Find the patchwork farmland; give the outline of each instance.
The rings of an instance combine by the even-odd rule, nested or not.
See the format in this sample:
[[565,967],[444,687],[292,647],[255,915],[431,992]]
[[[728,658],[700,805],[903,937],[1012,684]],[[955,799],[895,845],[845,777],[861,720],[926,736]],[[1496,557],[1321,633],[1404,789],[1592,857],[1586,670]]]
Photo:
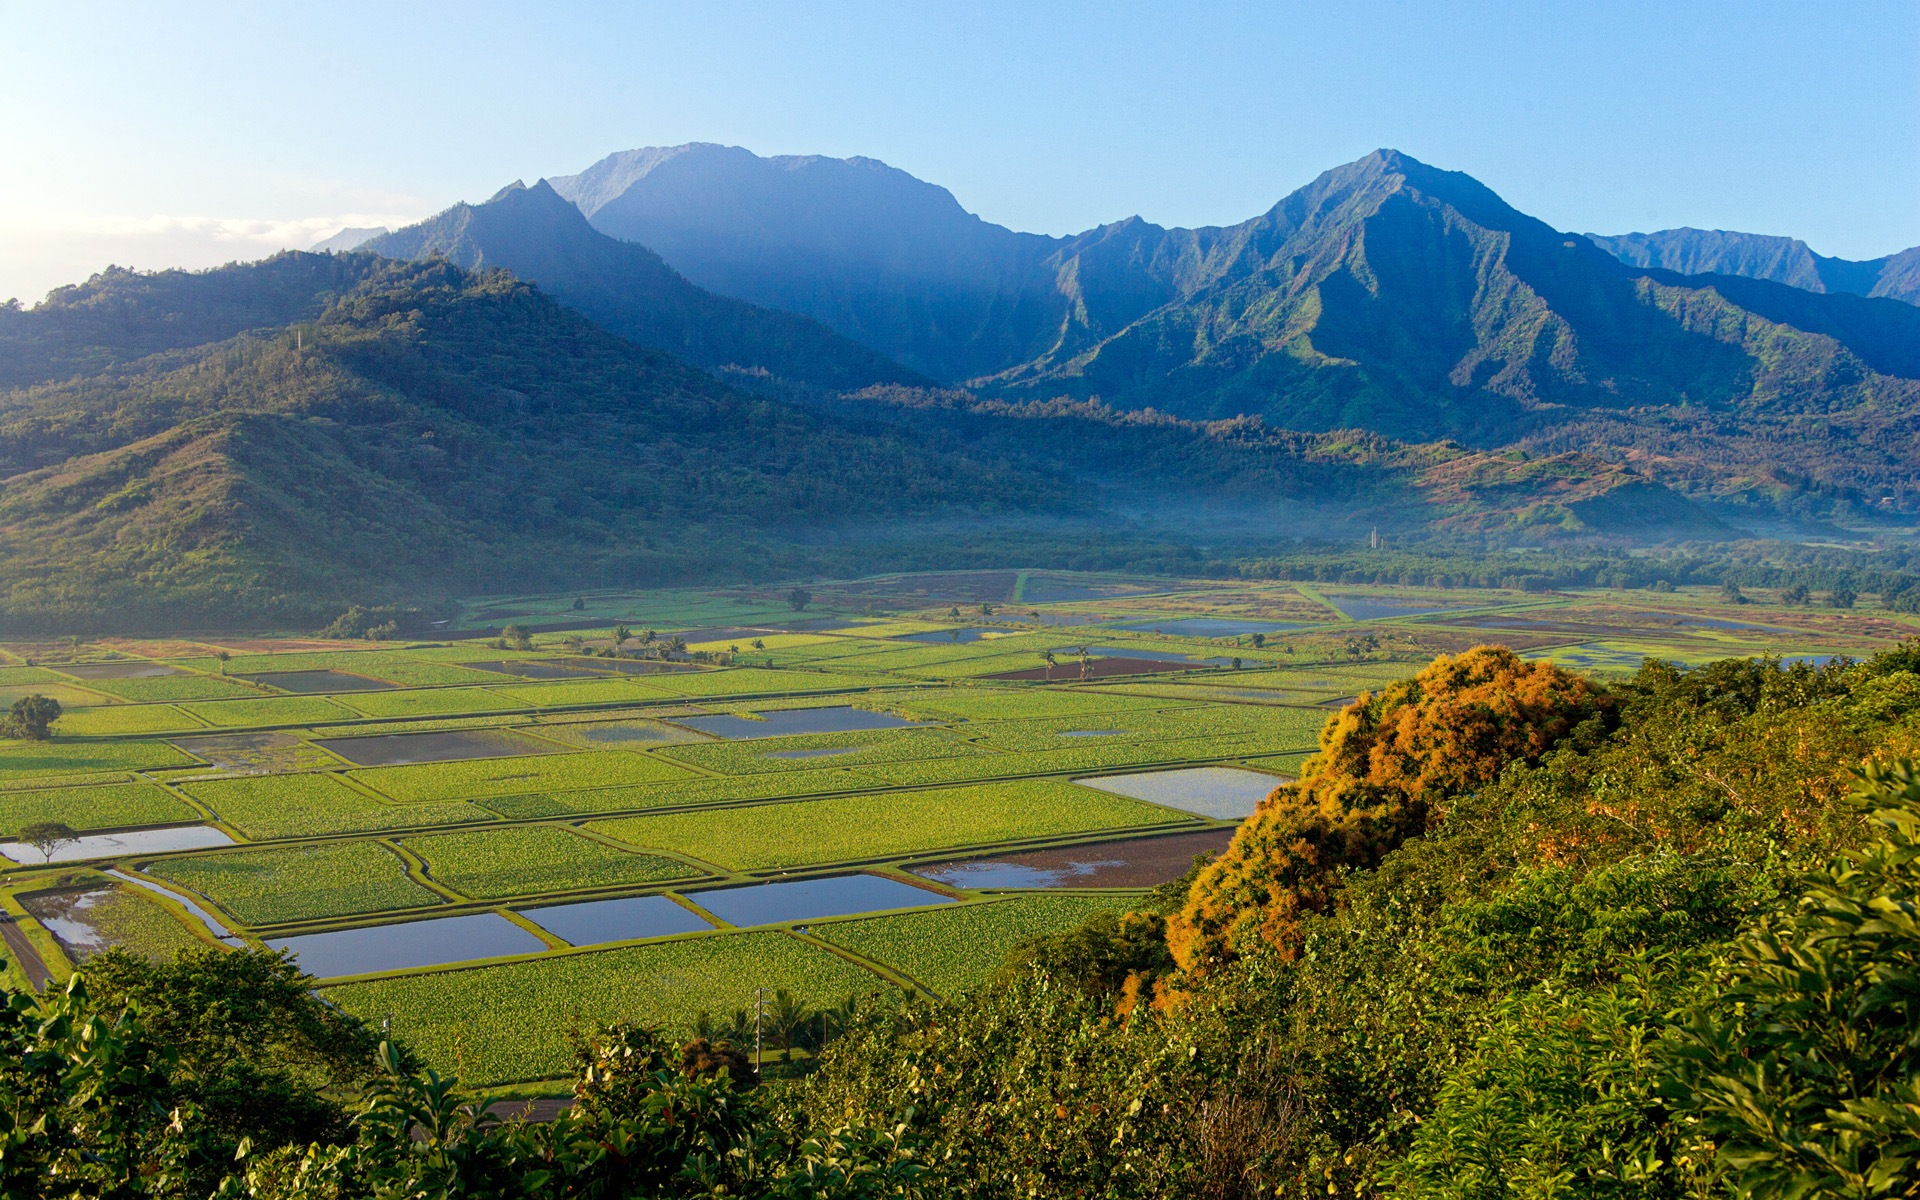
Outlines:
[[[56,697],[64,709],[48,742],[0,742],[0,850],[12,864],[0,899],[48,975],[112,945],[160,956],[184,945],[265,945],[293,953],[343,1009],[395,1028],[437,1066],[481,1085],[539,1085],[566,1070],[565,1028],[621,1017],[689,1032],[701,1014],[733,1013],[776,987],[821,1005],[886,990],[956,994],[987,977],[1018,940],[1138,902],[1141,890],[1179,877],[1196,848],[1214,853],[1263,795],[1295,773],[1329,714],[1351,697],[1408,675],[1435,653],[1494,641],[1597,673],[1630,669],[1648,654],[1686,663],[1764,651],[1814,659],[1869,653],[1915,633],[1914,618],[1876,611],[1822,613],[1701,593],[1534,593],[1131,578],[993,571],[822,584],[801,612],[780,593],[679,591],[487,598],[433,641],[320,643],[313,639],[4,643],[0,686]],[[21,833],[52,822],[72,836],[30,843]],[[24,985],[34,970],[14,953],[8,969]]]

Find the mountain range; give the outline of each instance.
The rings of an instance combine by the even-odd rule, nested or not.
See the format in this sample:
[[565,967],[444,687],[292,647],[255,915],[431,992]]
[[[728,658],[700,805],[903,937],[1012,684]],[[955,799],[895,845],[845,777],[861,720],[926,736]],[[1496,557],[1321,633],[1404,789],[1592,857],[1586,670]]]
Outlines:
[[1588,233],[1586,237],[1631,266],[1660,268],[1687,274],[1723,274],[1770,280],[1815,292],[1885,297],[1920,306],[1920,246],[1872,260],[1849,260],[1818,255],[1802,240],[1779,236],[1712,230],[1682,228],[1612,236]]
[[1746,528],[1874,523],[1920,510],[1920,307],[1762,278],[1763,255],[1714,261],[1752,273],[1693,273],[1631,261],[1517,212],[1479,182],[1387,150],[1335,169],[1238,226],[1177,230],[1130,218],[1068,238],[1015,233],[970,215],[944,190],[870,159],[764,158],[719,146],[615,154],[580,175],[511,186],[402,230],[344,230],[327,248],[201,272],[108,272],[0,316],[0,628],[283,624],[327,617],[351,602],[442,604],[456,594],[1024,561],[1145,562],[1231,544],[1263,553],[1292,537],[1472,538],[1475,545],[1727,538]]

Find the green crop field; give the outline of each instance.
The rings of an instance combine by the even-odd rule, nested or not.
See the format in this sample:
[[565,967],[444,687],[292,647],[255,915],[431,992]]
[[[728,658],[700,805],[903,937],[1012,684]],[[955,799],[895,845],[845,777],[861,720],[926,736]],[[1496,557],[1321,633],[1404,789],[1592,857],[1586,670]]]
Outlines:
[[44,684],[54,684],[71,682],[68,677],[60,675],[41,667],[13,666],[0,667],[0,687],[11,687],[15,685]]
[[401,858],[389,848],[374,842],[356,841],[238,851],[161,860],[145,867],[146,874],[196,891],[247,924],[259,925],[414,908],[443,903],[443,898],[406,876]]
[[232,728],[348,721],[356,719],[359,714],[338,704],[317,696],[286,696],[277,697],[182,704],[178,706],[211,726]]
[[311,772],[298,774],[245,776],[229,779],[183,783],[182,789],[253,840],[264,840],[493,820],[491,812],[460,801],[406,805],[389,802],[354,788],[334,774]]
[[823,949],[777,931],[706,936],[664,943],[335,986],[323,993],[347,1011],[376,1023],[391,1015],[394,1032],[443,1071],[457,1071],[464,1082],[479,1085],[553,1077],[564,1072],[572,1058],[567,1032],[621,1020],[663,1028],[676,1036],[689,1036],[698,1013],[726,1014],[753,1005],[756,988],[784,988],[816,1005],[885,989],[882,979]]
[[339,702],[372,717],[425,717],[524,709],[532,706],[478,687],[461,687],[411,691],[378,691],[354,693],[339,697]]
[[0,777],[15,787],[21,781],[47,776],[61,776],[190,765],[194,760],[173,746],[156,741],[74,742],[56,740],[50,742],[0,741]]
[[490,690],[527,708],[581,705],[615,705],[651,701],[664,701],[678,698],[676,693],[622,678],[611,678],[500,686],[496,685]]
[[83,831],[201,820],[201,815],[190,806],[157,785],[140,781],[92,786],[0,791],[0,835],[13,836],[24,826],[38,822],[58,822]]
[[1097,912],[1124,909],[1128,901],[1109,895],[1041,895],[946,907],[895,915],[811,924],[808,931],[821,939],[875,961],[886,963],[939,995],[952,997],[986,980],[1014,945],[1028,938],[1074,926]]
[[961,788],[837,797],[733,809],[659,814],[596,822],[588,827],[642,848],[673,851],[739,871],[808,866],[1089,831],[1140,827],[1174,822],[1181,818],[1162,809],[1065,784],[1042,781],[1022,781]]
[[115,886],[88,908],[87,918],[104,936],[109,943],[157,962],[170,962],[179,950],[207,949],[212,943],[194,933],[146,891],[130,886]]
[[821,768],[977,756],[987,753],[979,747],[939,730],[896,729],[853,733],[809,735],[680,745],[663,750],[662,755],[706,770],[732,775],[784,772]]
[[93,679],[78,681],[88,689],[136,702],[195,700],[262,696],[262,690],[234,680],[195,674],[181,674],[161,677],[114,679]]
[[503,816],[518,819],[772,799],[846,791],[878,789],[888,786],[888,782],[871,773],[832,768],[741,777],[697,778],[667,783],[488,798],[483,803]]
[[355,779],[400,802],[417,802],[659,782],[691,777],[684,769],[645,755],[622,751],[587,751],[367,768],[352,772]]
[[400,843],[424,860],[432,878],[450,889],[476,899],[494,899],[556,891],[654,884],[694,877],[702,873],[677,860],[617,848],[567,828],[552,826],[459,832],[408,837]]
[[173,706],[160,704],[129,704],[69,709],[58,718],[55,727],[61,736],[113,736],[185,731],[201,729],[204,725]]

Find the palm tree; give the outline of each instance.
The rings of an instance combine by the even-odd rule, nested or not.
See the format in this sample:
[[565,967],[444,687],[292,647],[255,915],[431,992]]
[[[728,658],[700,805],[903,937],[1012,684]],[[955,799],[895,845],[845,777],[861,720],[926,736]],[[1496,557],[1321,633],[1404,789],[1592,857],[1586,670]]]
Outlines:
[[763,1031],[766,1041],[782,1049],[782,1062],[790,1062],[792,1051],[804,1038],[816,1014],[805,1002],[784,989],[776,989],[773,998],[766,1006],[763,1019]]

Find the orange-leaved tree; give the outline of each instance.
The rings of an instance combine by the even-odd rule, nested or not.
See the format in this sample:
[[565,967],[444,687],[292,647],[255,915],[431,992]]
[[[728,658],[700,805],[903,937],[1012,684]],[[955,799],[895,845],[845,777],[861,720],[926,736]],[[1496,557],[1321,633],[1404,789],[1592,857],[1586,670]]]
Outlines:
[[1534,761],[1585,721],[1613,722],[1614,701],[1594,686],[1544,660],[1528,662],[1504,647],[1481,646],[1456,656],[1441,656],[1412,679],[1393,684],[1377,695],[1364,694],[1327,722],[1319,736],[1320,752],[1306,762],[1300,780],[1272,791],[1238,832],[1228,850],[1197,877],[1183,909],[1168,922],[1168,943],[1182,970],[1201,973],[1263,942],[1291,954],[1302,914],[1328,908],[1342,868],[1369,869],[1407,838],[1421,834],[1451,799],[1489,784],[1514,760]]

